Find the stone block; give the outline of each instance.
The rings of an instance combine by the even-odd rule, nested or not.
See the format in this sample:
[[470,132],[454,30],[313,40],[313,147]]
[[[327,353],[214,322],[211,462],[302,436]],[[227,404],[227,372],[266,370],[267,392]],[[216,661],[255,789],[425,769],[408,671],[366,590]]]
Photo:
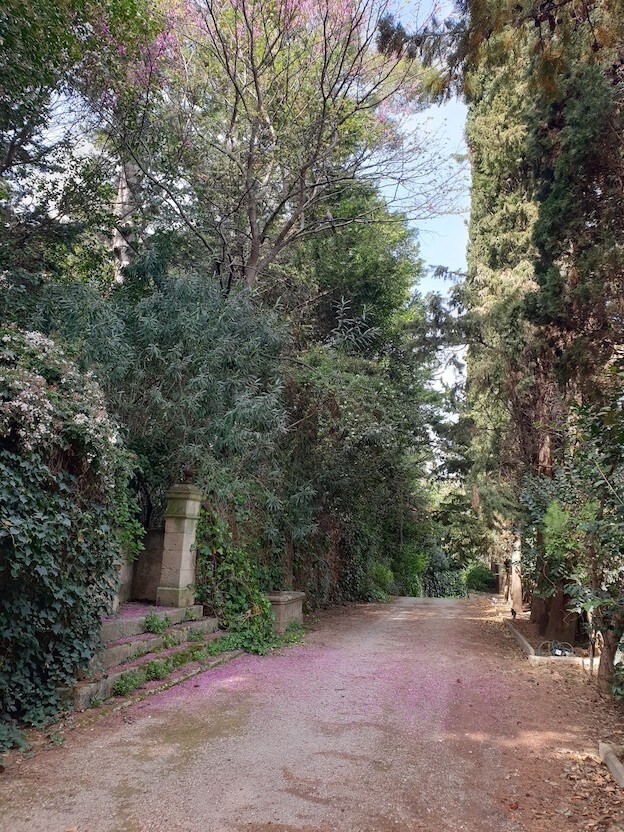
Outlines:
[[195,563],[196,559],[195,542],[196,531],[201,505],[202,492],[192,485],[183,484],[172,487],[167,494],[167,506],[161,570],[156,600],[158,604],[180,607],[194,604]]
[[162,619],[167,618],[171,624],[177,624],[186,620],[191,616],[195,619],[201,618],[203,614],[203,605],[195,605],[190,608],[170,608],[165,610],[154,607],[144,606],[142,615],[127,615],[127,608],[134,605],[127,605],[121,608],[121,616],[108,618],[103,620],[101,633],[104,644],[111,642],[145,633],[145,616],[149,613]]
[[181,517],[185,518],[190,517],[198,519],[200,513],[202,497],[202,491],[195,486],[188,484],[176,484],[167,493],[167,501],[166,518]]
[[165,526],[166,535],[187,535],[190,537],[194,538],[197,524],[197,519],[195,516],[185,516],[166,517]]
[[274,620],[274,632],[282,634],[293,621],[300,623],[303,621],[303,611],[302,606],[305,599],[305,593],[301,592],[275,592],[266,594],[271,604]]
[[155,602],[160,583],[163,555],[164,529],[148,529],[144,539],[144,549],[140,552],[134,565],[133,597],[138,600]]
[[133,583],[134,565],[132,561],[128,562],[124,560],[120,567],[119,574],[119,588],[118,595],[120,603],[125,603],[133,597]]
[[195,602],[194,593],[194,588],[189,586],[179,587],[173,587],[159,586],[157,593],[157,604],[162,606],[183,607],[188,607],[193,606]]

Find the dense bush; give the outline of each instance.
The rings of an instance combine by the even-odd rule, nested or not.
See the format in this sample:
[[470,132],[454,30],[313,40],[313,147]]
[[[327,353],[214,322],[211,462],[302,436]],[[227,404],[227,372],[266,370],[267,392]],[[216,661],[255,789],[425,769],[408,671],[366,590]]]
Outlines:
[[430,597],[464,597],[466,593],[465,575],[461,570],[449,569],[438,571],[426,571],[423,576],[423,587],[425,596]]
[[465,578],[466,588],[469,590],[486,592],[495,590],[497,583],[496,576],[488,567],[481,563],[477,562],[468,566],[465,572]]
[[395,587],[396,593],[403,596],[420,597],[424,594],[422,578],[422,574],[427,564],[427,556],[420,548],[427,544],[427,529],[412,526],[409,530],[413,536],[413,540],[400,546],[393,560],[393,568],[395,579]]
[[292,422],[298,427],[289,434],[288,456],[285,461],[290,477],[310,484],[313,513],[319,532],[294,543],[295,578],[317,605],[379,597],[395,591],[410,592],[409,583],[425,564],[418,554],[427,545],[423,538],[429,533],[411,519],[423,510],[427,497],[419,482],[423,472],[411,453],[425,435],[423,410],[414,400],[423,394],[419,369],[405,360],[401,341],[395,354],[378,363],[356,355],[347,355],[335,349],[311,350],[305,355],[305,365],[292,371],[292,382],[287,386]]
[[395,585],[394,576],[391,569],[385,564],[379,561],[373,561],[369,568],[369,572],[370,588],[369,592],[370,600],[379,601],[384,601],[392,591]]
[[115,426],[108,417],[100,389],[91,376],[80,373],[53,342],[38,333],[0,327],[0,587],[0,747],[10,732],[13,719],[37,725],[56,712],[58,704],[56,688],[72,680],[76,668],[87,666],[97,644],[101,617],[108,609],[116,589],[123,548],[133,547],[136,539],[126,488],[130,468]]

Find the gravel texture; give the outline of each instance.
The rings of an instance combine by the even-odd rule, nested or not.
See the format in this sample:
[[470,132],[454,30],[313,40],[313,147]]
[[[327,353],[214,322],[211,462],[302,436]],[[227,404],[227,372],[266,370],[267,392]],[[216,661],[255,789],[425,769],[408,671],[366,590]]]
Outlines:
[[167,832],[174,830],[210,832],[390,832],[525,832],[619,829],[620,798],[611,794],[606,803],[575,800],[578,777],[567,776],[572,766],[596,753],[598,734],[618,733],[615,708],[599,701],[578,670],[570,676],[530,666],[502,625],[489,598],[458,601],[399,599],[388,605],[360,605],[329,611],[314,619],[305,643],[266,657],[245,656],[97,722],[65,732],[65,746],[38,752],[34,758],[7,767],[0,780],[0,831],[5,832]]

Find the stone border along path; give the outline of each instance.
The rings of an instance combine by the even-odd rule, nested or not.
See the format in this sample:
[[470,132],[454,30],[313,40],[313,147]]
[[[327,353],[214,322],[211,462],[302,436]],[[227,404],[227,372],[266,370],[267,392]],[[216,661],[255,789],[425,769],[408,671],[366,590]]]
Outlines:
[[512,622],[508,619],[503,619],[504,623],[516,641],[528,657],[530,663],[534,665],[545,664],[576,666],[589,671],[590,675],[594,675],[593,671],[598,669],[598,659],[594,658],[577,656],[541,656],[537,655],[534,648],[520,632],[514,627]]
[[609,743],[599,742],[599,756],[608,768],[620,788],[624,788],[624,766],[621,759],[624,753],[624,746],[616,746]]
[[0,779],[0,832],[253,832],[553,832],[611,832],[624,822],[624,796],[595,754],[599,738],[617,744],[617,709],[596,697],[592,684],[561,666],[531,666],[496,616],[489,599],[474,598],[462,600],[398,599],[389,604],[354,605],[324,612],[308,623],[307,641],[264,657],[245,655],[65,733],[63,747],[47,749],[8,768]]

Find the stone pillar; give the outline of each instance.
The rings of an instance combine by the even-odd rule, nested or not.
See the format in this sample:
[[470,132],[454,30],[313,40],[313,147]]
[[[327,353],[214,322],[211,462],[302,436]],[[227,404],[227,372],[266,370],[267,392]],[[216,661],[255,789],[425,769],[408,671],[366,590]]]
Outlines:
[[510,588],[510,599],[512,608],[520,615],[523,609],[522,598],[521,567],[521,537],[519,531],[515,530],[513,536],[511,563]]
[[201,504],[202,494],[197,487],[187,484],[179,484],[172,487],[167,494],[167,504],[160,584],[157,591],[156,604],[166,606],[185,607],[194,605],[195,564],[196,558],[195,539]]

